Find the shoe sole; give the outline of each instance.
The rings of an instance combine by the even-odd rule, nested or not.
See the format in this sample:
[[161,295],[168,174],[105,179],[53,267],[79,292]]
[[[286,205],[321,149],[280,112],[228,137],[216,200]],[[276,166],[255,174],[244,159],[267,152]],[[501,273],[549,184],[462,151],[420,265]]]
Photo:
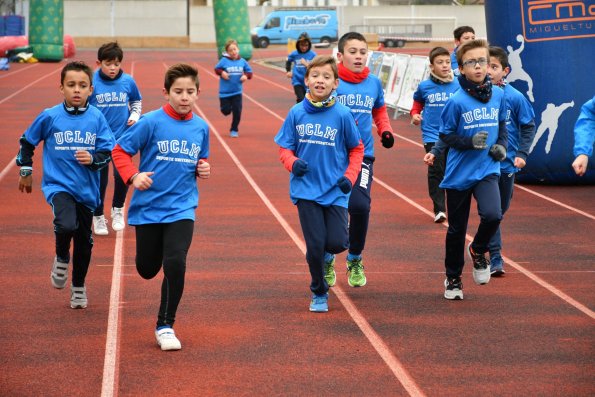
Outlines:
[[70,306],[73,309],[86,309],[88,305],[86,304],[88,303],[75,304],[71,303]]
[[124,230],[125,227],[123,226],[116,226],[112,225],[112,229],[115,231],[119,231]]
[[95,231],[94,229],[94,234],[100,236],[104,236],[109,234],[109,232],[107,231]]
[[491,271],[491,277],[501,277],[505,275],[505,271],[502,269],[496,269],[498,270]]
[[455,292],[449,291],[445,291],[444,296],[445,299],[450,300],[463,300],[463,295],[462,291]]
[[366,285],[367,283],[367,279],[364,279],[364,282],[361,284],[352,284],[352,283],[348,278],[348,282],[349,286],[353,287],[354,288],[362,287]]
[[324,309],[318,309],[310,307],[310,312],[317,313],[321,313],[328,312],[328,308]]

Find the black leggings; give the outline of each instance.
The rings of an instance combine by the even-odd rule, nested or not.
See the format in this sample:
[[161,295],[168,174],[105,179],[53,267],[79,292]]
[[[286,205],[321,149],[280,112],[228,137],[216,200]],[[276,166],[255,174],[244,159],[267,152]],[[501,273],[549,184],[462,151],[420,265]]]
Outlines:
[[136,225],[136,267],[139,275],[145,279],[151,279],[156,276],[163,266],[164,277],[161,290],[161,302],[158,314],[157,327],[168,325],[173,326],[178,305],[183,293],[187,254],[192,240],[194,228],[194,220],[181,220],[172,223]]
[[[112,203],[112,207],[123,209],[128,189],[128,185],[124,183],[115,166],[113,167],[114,183],[114,190]],[[100,204],[94,212],[94,216],[99,216],[104,215],[104,202],[109,176],[109,164],[100,170]]]
[[302,102],[304,100],[306,92],[306,88],[304,86],[300,85],[294,85],[293,87],[296,97],[296,103]]
[[238,94],[233,96],[220,98],[220,109],[222,113],[226,116],[232,113],[232,121],[230,131],[239,131],[239,125],[241,117],[242,109],[242,94]]
[[72,259],[73,264],[72,277],[72,285],[76,287],[83,287],[90,263],[93,244],[91,232],[91,227],[93,212],[86,206],[76,201],[74,197],[65,192],[61,192],[54,195],[51,202],[54,216],[54,228],[56,244],[56,253],[57,257],[61,262],[68,263],[70,259],[70,249],[71,241],[73,241],[73,250]]

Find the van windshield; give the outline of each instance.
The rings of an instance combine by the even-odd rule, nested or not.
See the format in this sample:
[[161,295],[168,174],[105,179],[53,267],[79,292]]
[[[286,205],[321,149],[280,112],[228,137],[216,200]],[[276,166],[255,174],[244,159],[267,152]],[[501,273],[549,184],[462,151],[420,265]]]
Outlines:
[[273,17],[271,18],[266,18],[261,21],[257,26],[257,27],[261,27],[265,29],[275,28],[280,26],[280,18],[278,17]]

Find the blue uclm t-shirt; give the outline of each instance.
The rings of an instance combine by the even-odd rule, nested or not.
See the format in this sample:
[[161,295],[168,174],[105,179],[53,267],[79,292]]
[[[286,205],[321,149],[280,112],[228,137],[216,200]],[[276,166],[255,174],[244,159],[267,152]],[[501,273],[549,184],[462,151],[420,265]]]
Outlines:
[[337,102],[332,106],[316,113],[307,113],[303,105],[307,99],[291,108],[281,128],[274,139],[279,146],[293,151],[296,156],[308,163],[308,172],[303,176],[297,177],[291,173],[290,180],[290,197],[295,205],[299,199],[313,201],[323,206],[335,205],[347,208],[349,195],[342,192],[336,184],[340,177],[343,176],[349,165],[349,150],[358,146],[360,141],[360,135],[349,109]]
[[143,191],[135,190],[132,197],[128,214],[128,224],[135,225],[158,223],[170,223],[185,219],[194,220],[199,197],[195,173],[198,160],[209,158],[209,135],[207,122],[195,115],[190,119],[178,120],[171,117],[161,108],[145,114],[118,139],[117,144],[127,153],[131,155],[141,152],[139,168],[140,172],[155,172],[151,177],[153,183],[149,189]]
[[441,115],[442,123],[440,134],[455,134],[466,137],[471,137],[481,131],[488,131],[487,148],[483,150],[450,148],[447,157],[445,174],[440,187],[448,189],[463,190],[469,189],[489,175],[500,175],[500,163],[494,160],[489,154],[489,148],[497,142],[499,131],[499,122],[504,122],[506,116],[504,94],[503,90],[497,87],[493,87],[489,102],[483,103],[468,94],[463,90],[458,90],[447,102]]
[[441,121],[440,116],[446,103],[450,98],[460,87],[458,79],[454,79],[452,82],[444,84],[437,83],[429,79],[421,82],[414,94],[413,99],[418,102],[424,103],[421,125],[423,143],[436,143],[439,139],[440,123]]
[[535,117],[534,111],[528,100],[517,90],[509,84],[504,85],[504,91],[506,107],[506,123],[508,134],[508,140],[507,157],[501,164],[501,171],[508,173],[515,173],[520,170],[514,166],[514,162],[521,140],[520,134],[522,125],[526,125],[533,121]]
[[288,55],[288,61],[293,63],[292,76],[292,85],[294,86],[299,85],[306,88],[305,81],[305,74],[307,66],[301,63],[301,60],[311,61],[316,55],[315,51],[309,50],[303,53],[296,50]]
[[372,125],[373,119],[372,110],[384,106],[384,94],[380,80],[375,75],[370,74],[367,78],[359,83],[352,83],[341,79],[336,91],[337,95],[337,100],[342,104],[350,108],[360,133],[364,146],[364,157],[374,157],[374,141],[372,133]]
[[53,197],[56,193],[65,192],[74,197],[76,201],[94,211],[100,202],[99,191],[100,173],[80,164],[75,157],[75,152],[79,150],[85,150],[93,154],[98,151],[111,151],[114,146],[114,138],[106,120],[102,113],[96,108],[89,106],[86,111],[75,115],[67,112],[62,103],[42,112],[25,132],[25,139],[36,147],[43,139],[43,165],[42,190],[47,201],[50,205]]
[[105,116],[116,139],[119,138],[127,127],[127,122],[130,115],[129,102],[142,100],[141,95],[134,80],[130,75],[123,73],[118,77],[112,80],[102,78],[100,74],[100,70],[96,70],[93,79],[93,92],[89,98],[89,103],[99,109]]
[[241,58],[233,60],[225,56],[223,56],[219,61],[215,67],[215,69],[221,69],[227,72],[229,76],[229,81],[220,77],[219,86],[219,97],[223,98],[232,96],[242,94],[243,88],[240,78],[246,73],[252,73],[252,69],[245,59]]

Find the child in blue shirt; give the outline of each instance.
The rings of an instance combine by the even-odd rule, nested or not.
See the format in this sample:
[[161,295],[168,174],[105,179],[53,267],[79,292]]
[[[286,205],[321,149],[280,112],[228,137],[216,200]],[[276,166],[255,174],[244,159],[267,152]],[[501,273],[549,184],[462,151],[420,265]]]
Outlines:
[[[390,148],[394,145],[394,138],[384,100],[384,94],[381,82],[375,75],[371,74],[369,69],[366,65],[368,54],[368,46],[365,38],[362,34],[355,32],[348,32],[341,37],[338,44],[338,70],[340,83],[337,89],[337,100],[342,104],[349,107],[355,120],[364,145],[364,156],[361,169],[350,196],[348,209],[349,215],[349,249],[347,259],[348,284],[353,287],[362,287],[366,285],[367,281],[364,270],[362,253],[364,249],[368,230],[371,206],[371,190],[373,182],[374,140],[372,128],[374,123],[377,128],[377,133],[381,139],[383,147]],[[336,274],[334,268],[335,256],[328,252],[325,256],[325,276],[329,285],[333,286],[336,281]]]
[[[123,58],[123,51],[117,42],[110,42],[101,46],[98,51],[97,69],[94,75],[94,90],[89,99],[90,104],[98,108],[105,116],[116,140],[120,137],[126,129],[132,125],[139,119],[142,109],[141,95],[132,76],[123,72],[121,65]],[[114,231],[123,230],[125,226],[124,215],[124,205],[128,188],[114,167],[114,190],[111,208],[112,227]],[[109,167],[104,167],[101,171],[100,195],[101,201],[94,213],[93,223],[94,233],[98,235],[108,235],[107,223],[104,214],[104,199],[109,177]]]
[[[414,125],[421,125],[422,136],[425,152],[429,153],[439,139],[440,121],[440,115],[447,101],[460,87],[452,72],[449,51],[442,47],[435,47],[429,52],[430,70],[430,78],[421,82],[413,96],[414,102],[410,114]],[[433,164],[428,167],[428,191],[433,202],[434,222],[442,223],[446,218],[445,192],[439,186],[444,175],[445,155],[442,154],[433,160]]]
[[453,51],[451,55],[451,67],[453,71],[454,75],[458,77],[460,74],[459,67],[457,59],[457,51],[460,46],[465,43],[469,41],[475,40],[475,33],[474,29],[470,26],[460,26],[453,31],[455,46]]
[[[114,163],[123,180],[135,187],[128,213],[128,223],[136,227],[136,269],[144,279],[153,279],[163,267],[163,277],[161,292],[161,302],[158,313],[155,334],[158,344],[163,351],[181,349],[181,343],[173,330],[177,309],[183,293],[187,253],[193,237],[195,214],[199,197],[196,178],[209,178],[210,166],[206,161],[209,155],[209,133],[207,123],[192,113],[192,107],[198,96],[199,88],[198,71],[188,64],[175,64],[168,69],[165,76],[164,89],[166,105],[145,115],[119,138],[113,152]],[[140,163],[138,169],[131,158],[140,151]]]
[[64,97],[63,103],[44,110],[33,122],[20,139],[20,150],[15,161],[20,168],[19,191],[31,193],[32,189],[33,158],[35,147],[42,141],[44,141],[42,191],[46,200],[53,210],[56,257],[54,259],[50,277],[52,285],[58,289],[63,289],[67,283],[71,241],[73,245],[72,264],[73,262],[70,305],[72,309],[86,308],[88,304],[85,282],[91,258],[93,243],[91,228],[94,210],[100,203],[99,190],[100,176],[98,171],[109,163],[114,140],[107,121],[101,112],[88,104],[88,99],[93,90],[91,68],[83,62],[70,62],[62,68],[60,89]]
[[325,252],[335,254],[344,251],[348,246],[348,227],[347,210],[349,194],[359,174],[364,148],[357,127],[349,109],[336,101],[335,97],[331,95],[339,83],[337,67],[333,57],[329,56],[318,56],[311,61],[306,70],[305,81],[310,92],[305,95],[305,100],[293,106],[274,140],[280,147],[279,151],[281,161],[290,173],[290,198],[297,208],[307,250],[306,257],[311,276],[310,289],[313,295],[310,304],[310,312],[328,312],[328,292],[329,286],[324,276]]
[[215,73],[220,76],[219,88],[220,108],[221,112],[226,116],[232,113],[232,121],[230,129],[230,136],[234,138],[239,137],[239,124],[241,119],[243,83],[252,78],[253,74],[251,67],[245,59],[241,58],[238,43],[234,40],[228,40],[225,45],[225,51],[215,67]]
[[456,51],[460,72],[459,81],[461,88],[447,102],[441,115],[440,139],[449,147],[444,178],[440,186],[446,190],[448,219],[449,225],[446,238],[445,262],[446,274],[444,298],[449,299],[463,299],[463,286],[461,280],[464,263],[465,240],[472,196],[476,200],[480,217],[480,224],[472,242],[467,247],[467,252],[473,263],[473,279],[478,284],[487,284],[490,279],[489,259],[485,257],[490,240],[497,230],[502,216],[498,183],[500,172],[500,162],[506,158],[507,138],[504,91],[497,87],[493,87],[487,75],[489,59],[488,44],[483,40],[475,40],[464,44]]
[[588,160],[592,155],[595,139],[595,96],[592,99],[588,101],[581,107],[581,111],[574,128],[574,136],[575,142],[573,151],[575,158],[572,164],[573,169],[578,176],[582,176],[587,172]]
[[299,37],[296,43],[296,50],[290,53],[286,61],[286,76],[291,79],[292,84],[296,97],[297,104],[303,100],[306,92],[305,77],[305,73],[308,63],[316,56],[315,52],[311,50],[312,44],[308,34],[304,32]]
[[[503,217],[510,205],[513,193],[515,174],[525,166],[531,144],[535,135],[534,111],[529,101],[516,89],[506,82],[505,78],[510,71],[507,52],[499,47],[489,47],[490,61],[488,69],[488,74],[493,84],[504,90],[506,109],[506,122],[508,137],[507,157],[500,163],[501,173],[499,179],[499,187],[502,213]],[[505,273],[501,251],[502,243],[500,226],[490,241],[489,245],[491,276],[501,276]]]

